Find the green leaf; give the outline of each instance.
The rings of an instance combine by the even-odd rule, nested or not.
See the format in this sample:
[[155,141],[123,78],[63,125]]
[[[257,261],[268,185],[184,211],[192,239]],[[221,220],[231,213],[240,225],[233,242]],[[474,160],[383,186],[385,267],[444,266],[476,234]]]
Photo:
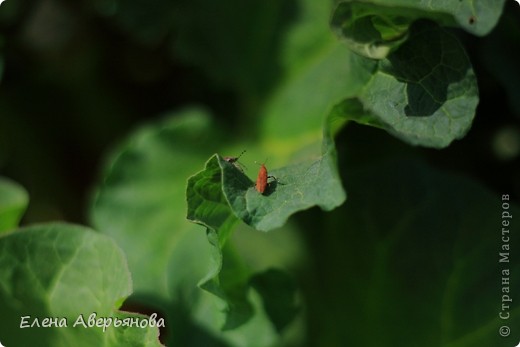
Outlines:
[[[218,230],[227,231],[226,236],[220,236],[221,244],[224,244],[233,225],[237,222],[237,218],[233,215],[228,203],[222,191],[222,165],[235,171],[240,172],[237,168],[217,155],[215,155],[207,162],[204,170],[189,178],[186,191],[188,209],[187,214],[187,218],[192,221],[214,230]],[[243,174],[235,177],[243,180],[242,184],[249,185],[251,184]]]
[[[247,269],[235,252],[232,245],[227,242],[239,216],[247,223],[255,226],[269,223],[269,219],[275,219],[275,223],[284,222],[269,206],[269,200],[276,196],[275,192],[282,183],[276,185],[272,184],[267,189],[266,197],[259,193],[253,188],[254,184],[243,172],[217,154],[211,157],[207,163],[204,170],[191,177],[188,181],[187,194],[188,207],[187,218],[192,221],[206,226],[209,241],[212,246],[212,256],[213,264],[208,274],[201,282],[200,286],[210,292],[224,300],[226,304],[226,320],[222,329],[235,329],[250,320],[254,313],[252,306],[247,296],[250,284],[251,270]],[[272,300],[264,279],[272,279],[275,275],[255,275],[256,281],[252,279],[255,288],[259,288],[264,300],[264,306],[271,319],[280,332],[294,317],[295,311],[288,311],[281,314],[273,311],[271,304]],[[278,281],[273,283],[291,292],[291,288],[284,288],[287,281],[283,284]],[[300,203],[296,202],[290,207],[294,208]]]
[[[223,326],[224,330],[234,329],[248,321],[253,315],[252,307],[247,298],[247,279],[249,274],[233,253],[228,251],[230,246],[225,244],[238,220],[233,214],[221,189],[222,179],[221,169],[218,161],[213,159],[218,156],[214,156],[206,164],[205,170],[189,178],[186,192],[188,207],[187,218],[206,227],[208,240],[211,245],[211,268],[199,285],[202,288],[224,300],[226,307],[226,318]],[[223,160],[227,164],[238,170],[231,164]],[[227,253],[225,258],[222,253]]]
[[[235,329],[250,320],[254,313],[251,305],[247,297],[249,270],[244,268],[240,261],[230,249],[231,245],[225,244],[233,230],[234,226],[238,220],[233,213],[224,195],[222,188],[222,170],[220,164],[240,172],[235,166],[215,155],[206,164],[205,170],[189,178],[186,192],[188,205],[188,211],[187,218],[192,221],[206,226],[208,239],[212,247],[212,262],[211,267],[205,278],[201,280],[200,287],[224,300],[226,316],[222,329],[226,330]],[[244,179],[248,185],[247,178],[243,175],[237,177]]]
[[287,80],[275,92],[264,109],[261,126],[261,142],[267,150],[275,155],[276,164],[283,164],[295,158],[319,155],[321,129],[323,125],[323,117],[344,99],[357,99],[353,103],[361,103],[363,111],[355,115],[344,115],[347,119],[382,128],[411,144],[440,148],[448,146],[453,140],[462,138],[470,128],[478,101],[478,90],[475,77],[469,61],[463,48],[454,36],[434,23],[426,21],[417,21],[407,29],[406,40],[402,40],[385,59],[377,61],[360,57],[338,46],[323,34],[321,46],[315,45],[313,51],[304,57],[299,69],[292,71]]
[[424,2],[415,0],[372,0],[368,1],[364,0],[353,1],[349,0],[341,0],[337,5],[333,12],[331,24],[340,37],[344,38],[351,49],[361,55],[375,59],[385,58],[388,54],[401,45],[407,38],[410,25],[418,19],[430,19],[444,26],[458,26],[473,34],[481,36],[486,35],[497,23],[502,11],[504,0],[489,0],[473,1],[469,0]]
[[[231,330],[239,327],[251,319],[254,314],[254,309],[247,296],[248,290],[248,279],[250,275],[250,270],[246,268],[240,259],[231,248],[231,244],[227,243],[224,247],[223,242],[215,230],[208,229],[208,238],[212,247],[213,256],[212,257],[214,264],[205,278],[200,283],[200,287],[217,296],[224,301],[225,322],[222,326],[222,330]],[[226,228],[218,230],[225,232]]]
[[29,199],[28,195],[24,188],[12,181],[5,178],[0,177],[0,233],[16,228],[21,218],[27,207]]
[[[441,28],[429,22],[417,22],[413,26],[408,40],[386,59],[379,61],[372,77],[358,97],[347,99],[342,106],[345,119],[379,127],[411,144],[440,148],[448,146],[453,140],[462,138],[470,128],[478,102],[478,91],[475,77],[468,58],[456,38]],[[350,114],[354,108],[358,111]]]
[[[231,248],[226,242],[238,217],[251,226],[261,229],[269,230],[283,225],[289,216],[299,210],[321,203],[322,208],[329,209],[341,203],[345,198],[341,185],[334,175],[332,159],[333,148],[328,149],[332,152],[327,152],[324,157],[310,165],[303,164],[279,170],[286,175],[280,177],[279,181],[271,182],[263,195],[257,192],[252,181],[240,170],[217,154],[210,158],[204,170],[193,176],[188,181],[187,195],[188,207],[187,218],[208,228],[208,238],[212,246],[213,265],[209,273],[201,283],[201,287],[225,300],[227,316],[223,329],[234,329],[247,322],[254,315],[247,297],[248,283],[251,273],[244,266]],[[262,276],[258,275],[257,280],[253,280],[264,298],[264,307],[279,332],[294,318],[295,310],[276,312],[273,306],[269,289],[262,280]],[[278,276],[278,283],[273,283],[291,292],[291,287],[287,288],[287,280],[282,284]],[[276,275],[270,274],[264,277],[269,280]],[[291,172],[296,177],[289,177]],[[287,306],[293,303],[290,299]]]
[[[86,324],[90,315],[95,314],[97,318],[126,317],[138,317],[133,314],[120,313],[116,311],[124,300],[131,292],[131,280],[124,255],[114,242],[105,236],[84,227],[58,223],[31,226],[0,237],[0,313],[2,320],[0,335],[2,343],[8,346],[29,346],[33,345],[50,346],[116,346],[160,346],[157,328],[121,327],[111,327],[105,332],[100,328],[81,325],[73,326],[81,316]],[[22,317],[28,317],[26,321],[30,326],[37,318],[41,325],[45,317],[65,320],[67,327],[31,327],[21,328]],[[138,316],[142,319],[149,319],[144,316]]]
[[[349,172],[349,202],[330,214],[315,250],[318,264],[327,271],[311,278],[313,298],[309,304],[314,314],[308,323],[322,333],[317,339],[331,345],[379,346],[384,345],[409,347],[419,345],[429,347],[511,346],[511,340],[499,336],[499,327],[506,324],[512,328],[511,338],[516,343],[520,337],[513,327],[520,327],[520,306],[513,300],[509,308],[510,318],[506,321],[499,318],[503,294],[509,294],[511,298],[520,284],[520,262],[513,258],[514,250],[520,247],[518,235],[520,225],[502,215],[507,210],[513,217],[520,213],[520,209],[511,202],[512,197],[491,192],[478,183],[464,177],[443,172],[416,160],[402,159],[373,163]],[[509,262],[499,262],[505,246],[510,248]],[[372,333],[374,325],[380,327],[377,334]],[[504,269],[509,269],[509,275],[504,275]]]
[[[330,210],[341,204],[345,200],[345,195],[335,169],[335,156],[333,147],[328,147],[324,156],[314,161],[292,165],[269,172],[269,176],[274,174],[275,180],[269,182],[265,192],[261,194],[255,188],[255,184],[241,171],[218,155],[213,155],[206,165],[206,169],[190,178],[187,191],[188,207],[188,219],[212,228],[216,230],[229,219],[233,222],[234,215],[247,224],[259,230],[268,231],[282,226],[292,214],[316,205],[325,210]],[[226,236],[221,238],[225,242]]]

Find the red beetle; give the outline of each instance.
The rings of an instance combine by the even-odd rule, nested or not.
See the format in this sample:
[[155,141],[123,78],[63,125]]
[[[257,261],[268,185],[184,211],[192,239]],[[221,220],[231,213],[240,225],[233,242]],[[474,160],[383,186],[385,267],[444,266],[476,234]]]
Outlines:
[[261,165],[256,182],[256,186],[255,186],[257,191],[262,194],[264,193],[267,186],[268,175],[267,170],[265,166],[265,164],[261,164]]
[[256,189],[259,193],[264,194],[268,185],[268,179],[270,178],[274,178],[272,179],[276,180],[276,177],[268,175],[268,172],[266,166],[265,168],[265,163],[261,163],[263,164],[260,164],[260,169],[257,178],[255,186]]

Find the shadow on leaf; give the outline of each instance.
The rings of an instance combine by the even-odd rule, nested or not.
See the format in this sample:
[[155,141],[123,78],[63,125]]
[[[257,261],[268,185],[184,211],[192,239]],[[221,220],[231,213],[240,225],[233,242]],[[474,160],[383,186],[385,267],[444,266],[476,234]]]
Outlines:
[[397,50],[388,56],[388,66],[384,67],[385,72],[392,74],[400,81],[406,83],[406,91],[408,103],[404,110],[407,117],[424,117],[433,115],[447,100],[453,97],[450,93],[458,92],[449,87],[455,85],[464,79],[471,65],[457,39],[434,23],[422,20],[412,25],[410,38]]

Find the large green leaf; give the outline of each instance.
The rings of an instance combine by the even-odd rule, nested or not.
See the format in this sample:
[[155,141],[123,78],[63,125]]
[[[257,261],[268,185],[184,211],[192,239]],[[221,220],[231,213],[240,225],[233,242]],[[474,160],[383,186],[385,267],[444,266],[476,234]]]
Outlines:
[[[212,246],[213,262],[212,268],[201,284],[203,288],[225,300],[228,314],[223,329],[236,328],[249,320],[253,313],[247,297],[248,283],[251,274],[241,263],[226,243],[238,218],[257,229],[266,231],[282,226],[290,215],[317,204],[326,210],[332,209],[344,201],[345,195],[335,169],[335,150],[330,135],[328,131],[324,132],[323,155],[314,161],[303,162],[272,171],[271,174],[277,176],[276,180],[269,183],[263,195],[256,190],[254,182],[243,173],[240,169],[217,154],[211,157],[204,170],[191,177],[188,181],[187,194],[188,209],[187,218],[208,228],[208,237]],[[264,299],[264,306],[277,329],[282,330],[294,316],[295,312],[291,310],[278,311],[273,309],[273,302],[279,304],[270,293],[265,283],[276,284],[278,272],[265,275],[265,282],[257,282]],[[286,285],[285,289],[289,292],[295,291]],[[292,305],[290,301],[284,307]]]
[[[250,273],[241,266],[240,262],[231,252],[227,252],[225,265],[223,257],[224,246],[238,220],[233,214],[225,198],[221,188],[222,180],[221,169],[217,160],[210,160],[206,165],[205,170],[188,179],[187,195],[188,211],[187,218],[206,227],[208,239],[212,247],[212,264],[210,270],[200,284],[202,288],[224,300],[226,304],[226,320],[222,329],[234,329],[248,321],[253,316],[253,309],[246,296],[247,292],[247,279]],[[227,164],[231,165],[238,171],[235,166],[223,160]],[[230,249],[228,244],[225,250]]]
[[[411,144],[440,148],[448,146],[453,140],[462,138],[470,128],[478,102],[478,90],[475,77],[468,58],[456,38],[431,22],[418,22],[413,25],[408,40],[385,59],[373,64],[373,76],[359,95],[355,98],[348,98],[344,104],[344,116],[348,119],[382,128]],[[351,114],[352,109],[358,110]]]
[[[423,346],[428,347],[511,346],[519,341],[520,307],[515,299],[520,280],[520,262],[514,258],[514,250],[520,247],[518,235],[520,225],[513,222],[520,209],[512,203],[512,196],[493,193],[472,180],[440,171],[415,160],[388,160],[350,171],[347,186],[349,193],[349,203],[332,212],[326,223],[326,228],[315,245],[316,261],[326,272],[320,271],[313,278],[314,294],[309,306],[313,313],[308,324],[320,333],[318,339],[330,346],[354,345],[365,346]],[[501,326],[508,326],[512,329],[510,338],[500,337],[499,330]],[[503,303],[508,305],[509,318],[505,321],[499,317]],[[501,253],[509,253],[508,262],[500,262]],[[513,302],[503,301],[503,294],[513,298]]]
[[343,38],[353,50],[360,54],[371,58],[380,59],[385,57],[406,40],[410,26],[415,21],[419,19],[429,19],[435,21],[441,25],[456,26],[460,27],[471,33],[482,36],[488,34],[497,23],[502,11],[504,0],[481,0],[441,1],[429,2],[414,0],[340,0],[334,10],[331,23],[336,32]]
[[[215,155],[207,162],[204,170],[191,177],[188,181],[187,193],[188,211],[187,219],[206,226],[209,241],[212,246],[212,257],[213,263],[209,272],[201,282],[201,287],[219,297],[225,301],[227,314],[223,329],[233,329],[242,325],[251,319],[254,313],[252,305],[247,295],[253,273],[246,267],[237,255],[232,246],[227,242],[238,220],[237,215],[248,220],[244,220],[255,225],[255,221],[264,219],[268,225],[270,219],[279,220],[275,217],[264,215],[270,209],[261,205],[269,206],[269,202],[249,197],[248,190],[253,189],[253,182],[232,164],[217,155]],[[287,316],[288,312],[273,312],[271,309],[268,313],[273,322],[283,321],[276,325],[281,327],[289,323]],[[272,297],[264,294],[264,306],[271,307]],[[264,197],[259,192],[253,191],[256,195]],[[267,280],[274,276],[264,275]],[[285,287],[290,291],[295,289],[289,287]],[[248,215],[247,209],[252,211]]]
[[[8,346],[30,346],[34,345],[58,347],[63,346],[160,346],[157,328],[146,328],[123,326],[117,327],[111,326],[105,331],[101,328],[75,324],[81,316],[87,325],[89,317],[93,314],[98,318],[110,318],[147,320],[148,317],[116,311],[132,290],[130,274],[127,267],[125,256],[112,240],[87,228],[67,224],[55,223],[22,228],[0,238],[0,314],[2,321],[0,328],[0,341]],[[55,318],[57,322],[66,322],[67,327],[30,327],[37,318],[42,326],[45,317]]]
[[[262,144],[278,164],[285,163],[292,158],[319,155],[323,117],[336,105],[344,99],[351,99],[354,104],[360,103],[364,111],[357,115],[344,115],[349,119],[365,124],[380,127],[411,144],[440,148],[448,146],[453,140],[462,138],[471,126],[478,101],[478,90],[475,77],[467,55],[455,36],[433,22],[417,21],[407,29],[407,35],[385,59],[373,60],[353,54],[323,34],[323,44],[313,46],[314,51],[309,52],[289,75],[268,101],[262,113],[261,134]],[[348,108],[360,108],[354,105]]]
[[0,233],[16,228],[21,218],[27,207],[29,199],[25,189],[13,181],[0,177]]

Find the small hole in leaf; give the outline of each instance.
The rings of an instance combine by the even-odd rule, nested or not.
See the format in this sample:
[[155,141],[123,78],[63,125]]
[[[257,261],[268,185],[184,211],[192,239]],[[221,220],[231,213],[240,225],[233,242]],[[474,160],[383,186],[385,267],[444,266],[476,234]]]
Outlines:
[[476,17],[474,16],[470,16],[468,21],[470,25],[474,24],[476,21]]

